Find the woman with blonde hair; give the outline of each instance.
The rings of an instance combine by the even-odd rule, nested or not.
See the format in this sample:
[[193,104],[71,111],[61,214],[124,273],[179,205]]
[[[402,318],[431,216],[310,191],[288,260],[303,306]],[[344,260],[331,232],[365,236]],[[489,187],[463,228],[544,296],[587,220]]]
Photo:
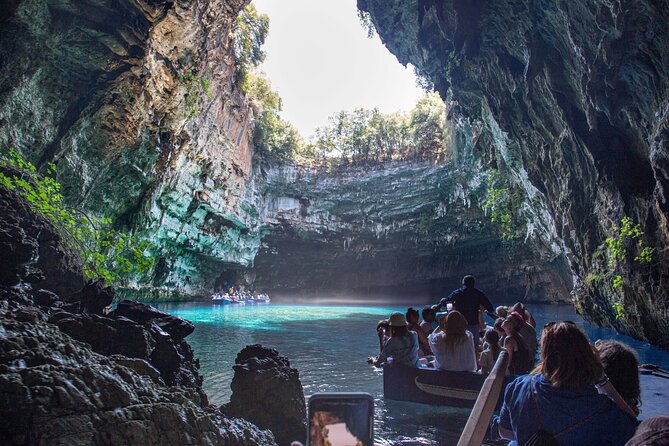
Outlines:
[[451,311],[439,320],[439,326],[429,337],[430,346],[435,357],[435,367],[445,370],[456,371],[464,371],[477,372],[477,366],[476,355],[474,347],[474,339],[472,333],[466,330],[468,324],[464,316],[459,311]]
[[608,396],[598,393],[596,387],[604,386],[608,382],[602,365],[585,335],[571,322],[552,322],[544,328],[541,340],[541,361],[534,374],[521,376],[509,384],[505,391],[503,404],[498,421],[498,429],[501,436],[512,441],[509,446],[548,443],[548,438],[556,444],[574,446],[597,445],[622,446],[634,434],[637,424],[636,419],[621,409]]

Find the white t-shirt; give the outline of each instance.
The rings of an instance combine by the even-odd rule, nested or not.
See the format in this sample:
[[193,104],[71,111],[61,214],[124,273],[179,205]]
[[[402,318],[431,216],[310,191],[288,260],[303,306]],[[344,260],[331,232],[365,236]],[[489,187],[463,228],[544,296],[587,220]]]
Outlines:
[[473,340],[473,336],[469,331],[465,331],[466,336],[460,337],[458,341],[454,346],[453,351],[447,352],[445,346],[445,332],[431,333],[428,338],[432,351],[435,356],[435,366],[440,369],[454,371],[466,371],[475,372],[478,370]]

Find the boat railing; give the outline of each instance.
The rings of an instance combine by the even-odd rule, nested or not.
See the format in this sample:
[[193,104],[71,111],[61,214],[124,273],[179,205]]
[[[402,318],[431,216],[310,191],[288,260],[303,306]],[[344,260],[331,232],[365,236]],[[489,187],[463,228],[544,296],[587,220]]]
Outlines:
[[491,372],[485,381],[478,396],[474,406],[459,440],[456,446],[481,446],[492,416],[504,386],[507,368],[509,361],[509,356],[506,350],[502,350]]

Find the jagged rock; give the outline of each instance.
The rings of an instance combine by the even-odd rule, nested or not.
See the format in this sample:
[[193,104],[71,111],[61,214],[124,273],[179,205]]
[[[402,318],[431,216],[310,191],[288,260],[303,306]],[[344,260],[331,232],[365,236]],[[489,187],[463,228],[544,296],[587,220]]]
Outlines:
[[115,291],[112,287],[106,286],[104,279],[90,279],[82,289],[69,296],[66,301],[71,303],[80,302],[80,311],[84,313],[100,315],[104,314],[104,310],[111,304],[115,296]]
[[119,355],[110,355],[109,358],[117,363],[133,370],[139,374],[150,377],[156,384],[164,384],[161,378],[160,372],[147,361],[143,359],[135,358],[130,358]]
[[[7,218],[0,219],[0,241],[7,250],[4,258],[10,273],[0,275],[0,444],[11,446],[68,444],[125,445],[180,445],[270,446],[276,444],[272,432],[260,430],[247,421],[226,419],[212,408],[205,408],[208,400],[201,388],[202,379],[197,372],[198,364],[189,345],[181,338],[175,340],[155,323],[147,322],[148,327],[124,317],[109,318],[92,314],[74,314],[64,310],[81,311],[80,300],[65,306],[48,287],[35,293],[26,281],[33,274],[30,268],[43,248],[64,254],[60,239],[44,240],[38,232],[51,230],[49,224],[32,212],[23,199],[0,187],[0,209],[7,211]],[[160,373],[144,360],[117,355],[153,357],[158,345],[169,345],[176,354],[177,370],[172,372],[173,387],[166,387]],[[54,262],[44,272],[45,282],[69,294],[76,282],[49,278],[81,277],[68,262]],[[183,336],[181,324],[176,325],[175,334]],[[82,343],[69,336],[67,332],[86,341]],[[93,307],[100,306],[100,300],[92,299]],[[160,336],[161,342],[154,345],[154,335]],[[110,357],[96,353],[92,349],[108,354],[116,353]],[[4,239],[3,234],[17,235]]]
[[59,296],[52,292],[44,289],[40,289],[35,292],[33,298],[35,303],[41,307],[52,307],[56,305],[60,302]]
[[193,390],[198,396],[198,401],[203,405],[208,404],[208,399],[202,388],[203,377],[198,373],[199,361],[194,358],[192,350],[185,341],[174,339],[154,322],[150,321],[143,324],[117,314],[112,317],[107,317],[85,314],[74,314],[63,311],[57,311],[48,320],[76,340],[89,344],[94,352],[108,356],[116,355],[147,360],[159,373],[165,384]]
[[113,316],[122,316],[132,320],[140,324],[145,324],[149,322],[156,324],[161,329],[165,331],[176,341],[183,339],[194,331],[194,326],[191,322],[179,317],[162,312],[151,306],[143,303],[125,300],[117,305],[115,309],[111,314]]
[[295,440],[305,441],[306,435],[306,411],[304,394],[297,369],[291,368],[287,358],[280,356],[276,350],[263,347],[258,344],[245,347],[237,356],[233,368],[235,373],[231,384],[232,394],[230,402],[222,409],[227,415],[245,418],[262,428],[272,430],[279,445],[288,445]]
[[61,312],[53,315],[48,321],[56,325],[65,333],[77,340],[89,344],[93,351],[106,356],[117,354],[133,358],[148,359],[154,350],[155,343],[150,333],[142,326],[128,319],[122,318],[113,319],[96,315],[76,314]]
[[225,419],[219,414],[199,406],[190,393],[175,387],[168,388],[158,384],[151,377],[150,366],[118,357],[107,358],[91,351],[86,344],[77,342],[51,324],[41,321],[20,322],[5,310],[0,310],[0,425],[0,443],[8,446],[29,444],[34,445],[70,444],[123,445],[185,445],[267,446],[275,444],[272,432],[260,430],[247,421]]

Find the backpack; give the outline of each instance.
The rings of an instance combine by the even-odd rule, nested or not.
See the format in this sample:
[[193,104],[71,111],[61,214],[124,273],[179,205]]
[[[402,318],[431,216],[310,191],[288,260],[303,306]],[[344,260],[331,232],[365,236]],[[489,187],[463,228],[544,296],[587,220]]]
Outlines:
[[601,414],[607,410],[609,406],[605,403],[600,409],[587,417],[565,428],[554,434],[547,431],[543,428],[534,389],[534,376],[530,382],[531,396],[535,407],[538,430],[530,436],[523,446],[561,446],[557,439],[561,435],[580,427],[591,419]]

